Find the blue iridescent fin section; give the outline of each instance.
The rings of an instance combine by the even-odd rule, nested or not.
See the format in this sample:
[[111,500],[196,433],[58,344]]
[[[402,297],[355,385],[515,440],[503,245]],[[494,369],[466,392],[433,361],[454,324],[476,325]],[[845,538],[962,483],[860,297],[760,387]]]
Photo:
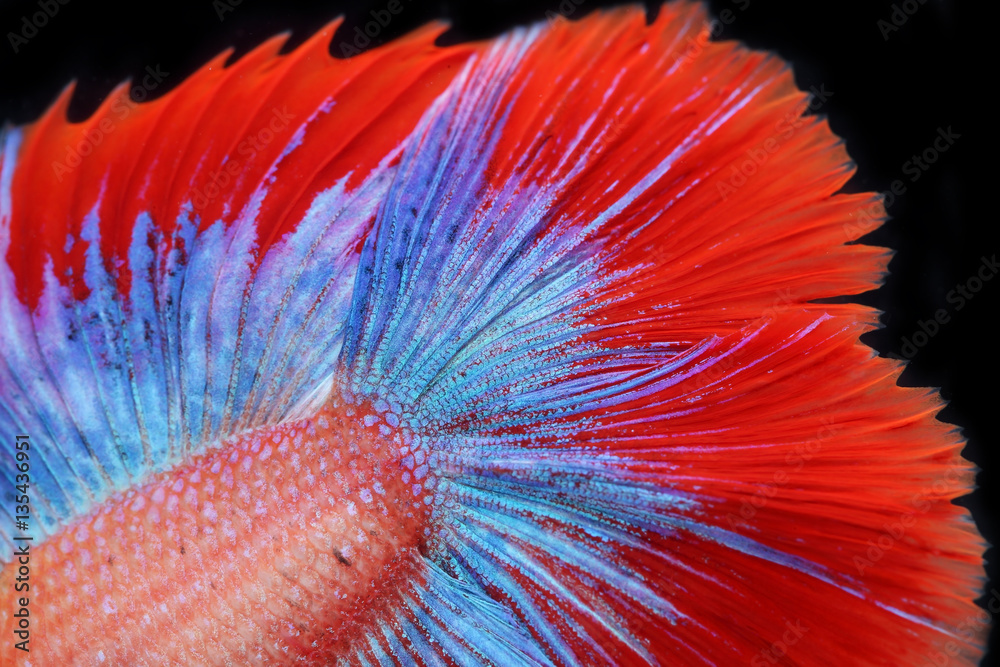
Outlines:
[[[188,210],[176,222],[174,239],[163,239],[146,213],[135,220],[127,266],[133,277],[129,293],[121,295],[100,253],[98,200],[82,223],[82,235],[66,242],[87,244],[85,282],[90,291],[86,299],[76,301],[50,272],[38,307],[31,312],[16,296],[13,274],[5,262],[0,264],[0,384],[0,438],[13,442],[15,426],[32,436],[32,501],[44,535],[113,492],[165,468],[239,430],[278,422],[329,381],[340,344],[358,258],[353,250],[386,190],[392,169],[378,168],[361,184],[347,190],[346,179],[316,196],[295,230],[260,252],[259,202],[267,196],[266,184],[234,225],[204,224]],[[13,129],[4,136],[5,157],[0,182],[0,226],[9,216],[11,174],[15,166],[20,134]],[[12,504],[0,508],[0,561],[11,554]],[[0,466],[6,488],[13,488],[14,465]],[[0,244],[0,257],[7,256],[8,247]]]
[[405,589],[394,593],[399,600],[390,618],[382,619],[359,648],[350,664],[374,664],[385,665],[408,664],[414,661],[415,654],[426,665],[456,664],[471,667],[483,665],[516,667],[553,664],[518,618],[508,609],[487,595],[484,589],[465,571],[452,565],[453,572],[449,573],[433,563],[428,563],[419,582],[409,582]]
[[[617,261],[628,241],[605,233],[626,219],[639,234],[658,214],[642,221],[634,203],[656,188],[699,137],[713,133],[765,86],[726,98],[695,131],[632,186],[608,197],[598,213],[567,215],[569,196],[597,196],[572,184],[584,167],[567,157],[546,174],[500,148],[515,143],[535,159],[554,140],[542,131],[512,140],[508,135],[528,103],[520,103],[521,61],[538,33],[528,30],[511,33],[468,67],[423,121],[416,139],[404,150],[398,171],[363,249],[337,381],[345,394],[365,397],[417,435],[401,452],[414,469],[414,483],[434,490],[434,534],[425,555],[434,568],[458,568],[480,586],[501,595],[549,658],[560,663],[659,662],[671,650],[705,662],[711,651],[702,642],[714,632],[700,620],[726,596],[746,596],[741,587],[704,563],[750,562],[803,588],[820,583],[866,601],[870,593],[852,577],[738,531],[722,511],[731,480],[696,477],[698,455],[714,461],[710,427],[673,434],[672,424],[717,413],[743,392],[753,397],[760,374],[795,347],[821,346],[838,335],[851,340],[858,321],[790,307],[780,326],[757,309],[758,322],[724,321],[725,337],[601,335],[629,277],[641,267]],[[394,623],[372,642],[399,641],[409,626]],[[583,161],[595,156],[581,141],[568,146],[566,154]],[[680,435],[696,440],[697,456],[672,446]],[[641,310],[630,314],[638,331],[650,318]],[[692,590],[711,591],[703,609]],[[423,631],[443,642],[447,634],[426,626]],[[658,635],[682,626],[687,629],[668,640]],[[749,442],[740,447],[768,449],[768,443]],[[495,640],[482,634],[480,647]],[[722,439],[733,427],[718,428]]]
[[[427,117],[418,138],[403,154],[399,171],[363,251],[338,380],[348,393],[372,398],[418,435],[403,454],[415,457],[415,478],[435,489],[435,534],[428,554],[430,571],[454,569],[480,586],[501,593],[550,657],[572,663],[579,651],[567,637],[576,636],[596,660],[613,661],[616,655],[603,648],[604,635],[627,645],[637,656],[650,657],[633,624],[623,620],[598,588],[610,587],[618,604],[634,605],[668,623],[677,621],[677,609],[637,571],[614,558],[623,545],[644,549],[636,530],[672,534],[680,529],[662,520],[670,512],[689,514],[698,508],[697,498],[629,473],[619,457],[591,448],[568,448],[568,432],[596,425],[587,419],[565,422],[575,414],[608,408],[638,393],[652,394],[700,349],[683,356],[669,346],[606,347],[585,341],[583,316],[588,298],[602,283],[585,225],[552,227],[548,210],[561,192],[561,182],[533,190],[521,172],[502,185],[484,181],[506,111],[501,104],[510,81],[505,80],[534,34],[518,31],[457,79],[451,91]],[[433,618],[447,613],[446,599],[464,599],[467,587],[459,578],[438,577],[439,597],[422,597]],[[371,641],[389,651],[414,625],[395,622],[374,633]],[[473,625],[463,637],[482,651],[503,654],[499,639]],[[456,641],[453,634],[418,614],[416,624],[437,643]],[[600,369],[599,378],[581,373],[586,370]]]

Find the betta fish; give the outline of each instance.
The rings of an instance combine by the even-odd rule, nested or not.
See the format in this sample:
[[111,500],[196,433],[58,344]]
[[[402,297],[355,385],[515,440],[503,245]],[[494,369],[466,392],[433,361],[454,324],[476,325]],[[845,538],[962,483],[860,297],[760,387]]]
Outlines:
[[856,168],[779,58],[711,38],[705,7],[678,1],[664,5],[650,22],[640,7],[626,7],[514,29],[492,40],[436,46],[445,25],[432,24],[376,49],[342,60],[328,54],[337,21],[288,54],[279,36],[230,64],[227,51],[155,101],[135,103],[124,84],[86,121],[67,122],[70,87],[36,123],[5,129],[0,144],[0,653],[4,665],[577,665],[974,664],[983,653],[984,614],[976,605],[984,545],[965,509],[950,501],[969,492],[973,477],[957,429],[934,419],[943,402],[930,390],[896,386],[903,363],[878,356],[858,338],[878,326],[878,311],[843,299],[879,286],[890,251],[854,242],[886,218],[878,195],[839,193]]

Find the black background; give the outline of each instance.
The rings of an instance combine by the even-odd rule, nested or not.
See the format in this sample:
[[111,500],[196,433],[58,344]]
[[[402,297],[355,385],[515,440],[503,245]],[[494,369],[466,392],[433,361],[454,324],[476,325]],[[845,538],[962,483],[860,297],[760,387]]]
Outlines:
[[[975,58],[969,44],[988,38],[975,28],[991,21],[973,5],[935,0],[896,2],[898,29],[885,34],[884,27],[893,23],[893,3],[880,1],[811,3],[789,0],[712,0],[709,4],[714,17],[729,8],[733,17],[720,36],[775,52],[792,64],[800,89],[822,88],[833,93],[821,109],[857,164],[858,172],[846,189],[886,191],[894,180],[903,179],[907,189],[890,207],[891,221],[864,240],[897,250],[884,288],[857,298],[884,311],[884,328],[864,338],[883,355],[909,356],[903,345],[940,308],[947,309],[952,319],[913,356],[900,384],[940,387],[949,406],[938,417],[961,428],[969,444],[964,454],[981,468],[976,492],[958,502],[971,508],[984,538],[994,545],[1000,540],[995,511],[1000,505],[996,427],[998,408],[995,312],[999,309],[1000,278],[993,279],[960,310],[946,300],[947,293],[976,274],[982,259],[1000,252],[995,213],[984,213],[995,189],[992,132],[974,123],[972,110],[983,103],[987,81],[965,77],[987,65],[992,80],[996,65]],[[87,117],[116,84],[127,78],[141,80],[145,67],[158,65],[170,76],[153,94],[161,96],[216,53],[234,45],[237,57],[277,32],[292,31],[288,51],[341,12],[348,19],[333,43],[370,19],[369,10],[385,8],[386,0],[353,3],[244,0],[221,16],[213,0],[190,2],[97,2],[70,0],[15,53],[7,33],[22,31],[23,18],[39,11],[37,0],[0,1],[0,118],[17,125],[35,120],[71,79],[79,82],[69,113],[73,121]],[[405,8],[373,42],[382,43],[434,18],[450,18],[453,28],[441,41],[450,42],[495,35],[514,24],[541,19],[560,8],[558,0],[461,2],[401,0]],[[914,182],[903,164],[932,145],[939,128],[951,128],[961,138]],[[999,589],[996,548],[987,551],[988,590]],[[998,633],[994,626],[986,665],[997,665]],[[584,0],[572,14],[578,16],[608,2]]]

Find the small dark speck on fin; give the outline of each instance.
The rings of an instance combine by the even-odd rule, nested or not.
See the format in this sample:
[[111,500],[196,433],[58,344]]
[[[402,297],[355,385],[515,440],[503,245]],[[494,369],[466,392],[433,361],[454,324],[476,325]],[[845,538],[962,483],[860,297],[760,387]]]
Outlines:
[[339,549],[334,549],[333,552],[337,559],[340,563],[349,567],[352,565],[349,559],[344,556]]

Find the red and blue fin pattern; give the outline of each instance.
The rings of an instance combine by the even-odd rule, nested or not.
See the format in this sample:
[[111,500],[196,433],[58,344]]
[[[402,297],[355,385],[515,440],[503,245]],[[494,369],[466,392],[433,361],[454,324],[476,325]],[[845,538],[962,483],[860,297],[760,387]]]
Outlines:
[[[81,127],[64,123],[65,96],[32,128],[6,131],[0,174],[0,334],[4,439],[15,424],[38,435],[46,531],[55,530],[102,499],[233,434],[309,413],[330,394],[374,406],[385,426],[412,434],[400,449],[415,496],[431,507],[420,574],[400,588],[338,658],[349,664],[920,664],[946,654],[953,663],[974,664],[984,644],[975,596],[981,585],[983,544],[965,510],[951,502],[973,483],[958,432],[934,418],[942,403],[931,390],[896,387],[900,363],[878,357],[857,338],[876,325],[877,312],[859,305],[816,302],[878,287],[889,252],[855,242],[878,199],[837,193],[854,171],[845,150],[822,119],[803,115],[807,99],[780,60],[730,43],[709,43],[705,9],[682,1],[662,6],[651,24],[633,7],[519,29],[486,43],[437,49],[433,27],[353,59],[334,61],[324,52],[332,27],[286,57],[275,40],[226,68],[221,57],[157,102],[138,106],[81,166],[63,175],[52,167],[110,105]],[[270,128],[274,137],[248,157],[239,147],[259,129]],[[0,513],[0,559],[9,558],[11,517]],[[234,159],[240,166],[222,186],[219,176]]]
[[[432,25],[379,51],[346,61],[330,59],[327,50],[335,22],[287,56],[276,56],[285,38],[273,39],[227,68],[225,52],[157,102],[135,106],[123,85],[89,120],[77,126],[65,122],[70,88],[33,127],[6,130],[3,145],[0,253],[0,295],[4,436],[16,428],[37,439],[34,476],[41,481],[38,509],[46,533],[108,496],[180,461],[232,433],[281,420],[330,383],[358,260],[357,250],[391,181],[398,147],[472,49],[438,49],[432,43],[445,27]],[[0,555],[10,554],[9,520],[0,530]],[[10,458],[4,459],[3,474],[13,480]],[[75,168],[69,152],[85,156]]]

